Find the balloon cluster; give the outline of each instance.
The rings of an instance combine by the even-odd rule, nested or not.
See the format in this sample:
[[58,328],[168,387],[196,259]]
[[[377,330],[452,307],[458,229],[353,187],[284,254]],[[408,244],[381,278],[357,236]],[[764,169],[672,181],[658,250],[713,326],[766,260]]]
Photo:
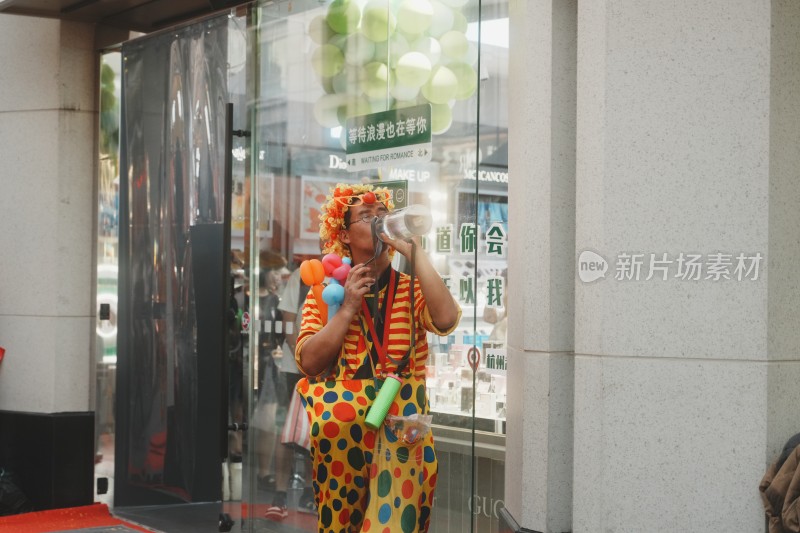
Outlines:
[[345,293],[343,284],[349,273],[351,268],[351,260],[349,257],[341,258],[338,254],[330,253],[323,256],[322,263],[325,274],[331,278],[330,283],[325,288],[322,293],[322,297],[328,308],[328,319],[330,320],[335,314],[344,300]]
[[[311,286],[324,323],[330,320],[335,314],[343,302],[345,293],[343,284],[348,275],[351,268],[351,261],[349,257],[342,258],[336,254],[330,253],[325,255],[321,261],[315,259],[302,261],[300,268],[301,280],[307,285]],[[332,279],[325,288],[322,284],[326,275]]]
[[478,48],[466,38],[467,21],[460,9],[470,0],[333,0],[325,13],[310,21],[308,30],[310,38],[319,45],[312,54],[312,65],[326,93],[317,100],[314,109],[315,119],[324,127],[332,128],[345,125],[347,118],[392,109],[398,109],[428,103],[432,106],[431,131],[435,134],[445,133],[452,124],[452,109],[456,101],[471,98],[477,87],[477,75],[474,67],[478,58]]
[[314,294],[317,305],[320,311],[323,323],[327,322],[328,312],[327,306],[324,301],[322,295],[324,288],[322,284],[325,277],[324,269],[322,264],[318,259],[304,260],[300,266],[300,276],[304,284],[310,286]]

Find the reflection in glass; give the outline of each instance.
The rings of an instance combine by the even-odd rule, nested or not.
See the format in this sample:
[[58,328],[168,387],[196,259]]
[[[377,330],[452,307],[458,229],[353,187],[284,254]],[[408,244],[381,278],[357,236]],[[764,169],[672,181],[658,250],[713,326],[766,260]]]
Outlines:
[[[469,433],[474,428],[502,444],[505,413],[505,345],[499,338],[504,323],[507,232],[507,157],[503,157],[507,138],[505,95],[507,47],[502,45],[502,19],[507,20],[507,2],[484,2],[483,14],[478,0],[345,2],[315,1],[276,2],[260,8],[257,109],[254,126],[255,180],[269,180],[276,203],[271,211],[273,234],[258,239],[259,245],[282,254],[295,269],[303,259],[318,257],[319,208],[332,185],[362,181],[398,182],[404,185],[404,205],[421,204],[431,209],[432,225],[424,240],[427,252],[464,311],[457,332],[445,338],[429,337],[428,396],[434,417],[433,435],[447,437],[437,449],[441,468],[431,531],[496,530],[492,518],[476,514],[471,506],[474,474],[475,496],[502,501],[502,462],[482,456],[480,445],[472,458]],[[431,105],[432,159],[348,173],[347,139],[387,137],[389,131],[349,130],[348,118],[384,111],[421,105]],[[477,28],[481,17],[495,21],[482,37],[480,60]],[[467,353],[474,346],[483,354],[475,371],[468,363]],[[260,493],[257,502],[271,503],[268,494]]]
[[[124,463],[116,473],[117,495],[126,500],[136,493],[134,487],[147,488],[185,501],[219,499],[219,471],[203,471],[199,464],[209,455],[218,458],[218,440],[206,438],[208,421],[199,407],[208,391],[199,389],[208,360],[198,339],[198,324],[207,308],[198,307],[197,279],[205,273],[196,271],[200,232],[193,229],[222,223],[224,199],[222,194],[224,130],[221,109],[227,98],[226,76],[227,16],[180,30],[127,43],[123,47],[124,90],[122,155],[127,199],[124,258],[125,264],[120,317],[126,333],[120,352],[126,398],[123,411],[125,441],[116,444]],[[212,433],[220,433],[216,424]]]

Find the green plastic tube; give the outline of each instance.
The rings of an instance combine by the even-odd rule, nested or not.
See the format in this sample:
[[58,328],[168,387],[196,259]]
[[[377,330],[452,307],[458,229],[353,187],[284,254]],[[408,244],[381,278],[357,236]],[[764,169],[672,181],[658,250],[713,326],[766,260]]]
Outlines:
[[389,374],[384,381],[378,394],[372,406],[367,414],[365,422],[366,426],[373,430],[379,428],[383,422],[391,405],[395,398],[401,386],[401,382],[400,378],[393,374]]

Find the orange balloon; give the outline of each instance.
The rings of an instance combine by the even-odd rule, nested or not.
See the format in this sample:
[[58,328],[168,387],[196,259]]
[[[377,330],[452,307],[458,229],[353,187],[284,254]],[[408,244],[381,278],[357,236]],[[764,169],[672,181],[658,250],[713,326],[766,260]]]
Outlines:
[[312,286],[320,284],[324,281],[325,274],[322,263],[316,259],[309,260],[306,260],[301,263],[300,270],[301,279],[305,285]]
[[315,284],[319,284],[323,283],[325,278],[324,267],[320,260],[314,259],[311,261],[314,274],[314,280]]
[[[300,266],[300,273],[301,279],[304,284],[309,285],[309,282],[313,276],[313,270],[308,260],[304,260]],[[312,283],[310,285],[314,285]]]
[[[328,307],[322,298],[322,293],[324,288],[322,284],[320,283],[312,285],[312,290],[314,294],[316,300],[317,306],[320,312],[323,325],[327,324],[328,314]],[[321,262],[320,265],[321,268]]]

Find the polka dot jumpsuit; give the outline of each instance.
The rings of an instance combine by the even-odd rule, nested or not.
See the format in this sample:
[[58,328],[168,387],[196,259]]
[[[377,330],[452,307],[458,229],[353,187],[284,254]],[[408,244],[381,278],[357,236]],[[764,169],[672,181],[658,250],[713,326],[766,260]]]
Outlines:
[[[415,284],[414,310],[411,314],[410,277],[388,270],[380,281],[379,302],[391,302],[386,324],[376,333],[363,326],[370,317],[367,306],[352,320],[335,367],[323,377],[303,379],[297,384],[311,424],[312,479],[319,512],[318,533],[411,533],[428,531],[433,494],[436,483],[438,465],[431,432],[412,444],[400,439],[385,426],[370,431],[364,424],[366,414],[376,395],[375,373],[381,376],[396,369],[396,363],[409,351],[412,316],[416,323],[416,342],[407,369],[401,376],[401,389],[390,408],[390,414],[407,416],[416,413],[426,414],[428,410],[425,382],[425,366],[428,356],[426,331],[445,336],[450,331],[440,331],[434,326],[418,284]],[[304,342],[323,327],[313,293],[309,291],[303,311],[302,327],[298,338],[296,356],[299,361]],[[389,358],[378,358],[372,342],[373,337],[381,338]]]

